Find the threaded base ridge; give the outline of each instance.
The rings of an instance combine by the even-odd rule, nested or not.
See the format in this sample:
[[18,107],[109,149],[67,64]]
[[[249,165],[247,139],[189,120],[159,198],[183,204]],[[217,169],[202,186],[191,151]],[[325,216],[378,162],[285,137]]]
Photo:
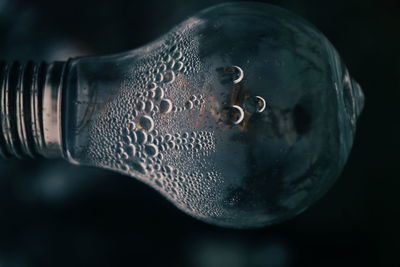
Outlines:
[[43,62],[37,63],[30,61],[25,63],[0,61],[0,157],[6,158],[15,157],[19,158],[43,156],[50,157],[61,155],[61,134],[60,136],[61,114],[61,91],[62,75],[65,64],[60,62],[49,64]]

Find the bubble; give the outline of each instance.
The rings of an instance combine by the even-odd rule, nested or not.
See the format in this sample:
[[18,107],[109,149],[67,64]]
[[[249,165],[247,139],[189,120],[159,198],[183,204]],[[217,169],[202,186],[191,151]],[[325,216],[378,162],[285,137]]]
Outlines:
[[126,153],[130,156],[134,156],[136,152],[136,149],[134,145],[132,144],[131,144],[127,146]]
[[173,61],[172,59],[171,61],[167,63],[167,68],[171,70],[173,70],[175,63],[174,59]]
[[163,185],[159,180],[155,180],[155,185],[161,188],[163,187]]
[[158,150],[157,146],[156,146],[153,144],[148,144],[150,145],[146,145],[145,148],[145,152],[150,156],[156,156],[158,154]]
[[183,55],[182,52],[178,51],[175,51],[177,52],[173,53],[172,57],[176,60],[177,60],[181,59]]
[[151,82],[150,84],[149,82],[148,88],[149,90],[153,90],[154,89],[157,87],[157,84],[153,82]]
[[167,173],[172,173],[173,169],[173,167],[169,165],[166,165],[165,168]]
[[192,109],[193,107],[193,102],[189,100],[185,103],[185,108],[188,109]]
[[167,144],[170,149],[173,149],[175,146],[175,142],[173,141],[168,141]]
[[125,143],[132,143],[132,140],[130,136],[128,135],[124,135],[126,136],[122,136],[124,137],[122,138]]
[[155,164],[154,167],[155,170],[160,171],[161,169],[161,165],[159,164]]
[[130,138],[131,136],[132,143],[136,143],[137,141],[137,135],[135,131],[131,131],[130,134]]
[[168,134],[166,134],[165,137],[165,141],[169,141],[172,140],[172,135]]
[[170,83],[174,82],[175,78],[175,73],[172,71],[167,71],[164,76],[164,82],[166,83]]
[[252,96],[245,100],[244,105],[244,109],[248,112],[253,113],[258,112],[256,113],[260,113],[264,111],[267,105],[265,99],[260,96]]
[[155,129],[151,132],[154,136],[158,136],[159,133],[157,129]]
[[167,67],[167,65],[165,64],[161,64],[159,68],[157,69],[161,72],[162,72],[166,71]]
[[122,156],[124,159],[128,159],[129,157],[129,156],[125,151],[124,153],[123,151]]
[[220,119],[224,122],[228,124],[232,124],[236,125],[242,122],[242,121],[244,117],[244,113],[243,109],[240,106],[234,105],[231,106],[223,108],[220,115]]
[[162,88],[158,87],[155,89],[155,99],[160,100],[164,97],[164,90]]
[[171,46],[171,48],[169,50],[170,53],[175,53],[173,52],[177,51],[178,48],[177,45],[175,45]]
[[154,138],[153,135],[149,134],[148,133],[148,138],[147,142],[149,143],[153,143],[154,142]]
[[172,108],[172,103],[170,99],[163,99],[160,103],[160,112],[165,114],[171,112]]
[[154,105],[152,101],[147,101],[145,106],[145,110],[148,114],[149,113],[153,110],[154,106]]
[[137,136],[137,143],[139,144],[143,144],[147,142],[147,136],[146,132],[142,131],[144,130],[140,130],[136,132]]
[[240,67],[236,66],[233,66],[229,67],[223,68],[223,72],[228,75],[231,75],[231,79],[234,84],[236,84],[242,81],[244,77],[244,73],[242,69]]
[[152,118],[149,116],[146,115],[142,116],[140,120],[140,124],[143,128],[144,129],[148,131],[152,131],[154,127],[154,122]]
[[129,135],[130,131],[135,129],[136,128],[136,124],[133,122],[128,122],[127,129],[128,129],[128,133]]
[[137,109],[140,110],[144,110],[145,106],[145,102],[143,101],[139,101],[137,104]]
[[159,73],[158,73],[155,78],[155,81],[158,83],[162,82],[164,78],[163,74]]
[[174,71],[180,71],[182,70],[184,66],[183,62],[180,61],[176,62],[176,63],[173,68]]
[[156,92],[156,90],[152,90],[148,92],[148,97],[151,98],[155,98]]
[[167,54],[163,57],[163,61],[166,62],[168,62],[172,60],[172,57],[168,54]]
[[157,137],[157,140],[161,143],[165,142],[164,141],[164,137],[160,135],[160,136]]

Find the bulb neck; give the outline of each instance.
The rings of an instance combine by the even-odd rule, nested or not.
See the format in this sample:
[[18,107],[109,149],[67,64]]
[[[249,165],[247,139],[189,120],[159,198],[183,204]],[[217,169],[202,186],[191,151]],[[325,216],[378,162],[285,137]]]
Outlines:
[[41,156],[49,158],[54,158],[61,157],[63,153],[62,146],[61,122],[62,102],[62,86],[66,63],[62,62],[47,63],[43,62],[38,63],[30,61],[25,63],[17,62],[8,62],[0,61],[0,157],[7,158],[15,157],[19,158],[32,157],[32,158]]

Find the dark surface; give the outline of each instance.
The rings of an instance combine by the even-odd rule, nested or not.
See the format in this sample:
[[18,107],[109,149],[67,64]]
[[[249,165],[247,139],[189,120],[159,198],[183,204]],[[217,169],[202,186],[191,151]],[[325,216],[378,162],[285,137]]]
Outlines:
[[[249,231],[229,230],[205,224],[182,213],[149,187],[131,178],[98,169],[76,167],[62,161],[46,160],[13,160],[0,162],[0,266],[197,266],[201,267],[226,266],[400,266],[398,257],[400,232],[398,155],[400,127],[397,113],[400,90],[400,34],[400,4],[396,0],[378,1],[313,1],[283,0],[269,2],[288,8],[309,20],[327,35],[345,60],[352,75],[362,85],[366,98],[366,106],[359,122],[353,152],[338,182],[323,199],[295,219],[273,227]],[[197,11],[220,1],[171,0],[125,1],[32,1],[0,0],[0,58],[5,59],[65,60],[69,56],[112,53],[138,47],[166,32],[174,25]]]

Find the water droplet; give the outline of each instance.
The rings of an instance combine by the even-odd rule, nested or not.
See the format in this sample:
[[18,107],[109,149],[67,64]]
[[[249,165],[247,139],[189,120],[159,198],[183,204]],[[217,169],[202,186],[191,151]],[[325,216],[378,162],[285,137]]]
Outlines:
[[155,81],[158,83],[162,82],[164,78],[163,74],[159,73],[158,73],[155,78]]
[[168,54],[167,54],[163,57],[163,61],[166,62],[168,62],[172,60],[172,57]]
[[155,180],[155,185],[161,188],[163,187],[163,185],[159,180]]
[[173,149],[175,146],[175,142],[171,141],[167,141],[169,142],[167,144],[170,149]]
[[232,81],[235,85],[236,84],[240,82],[241,82],[244,77],[244,73],[242,69],[240,67],[236,66],[230,66],[232,67],[228,67],[224,68],[224,72],[227,74],[233,75],[232,76]]
[[159,67],[159,71],[162,72],[166,71],[167,67],[167,65],[165,64],[161,64]]
[[174,82],[175,78],[175,73],[172,71],[167,71],[164,76],[164,82],[166,83],[170,83]]
[[245,100],[244,105],[244,109],[249,112],[252,113],[256,113],[254,112],[260,113],[264,111],[266,107],[266,103],[265,99],[260,96],[252,96]]
[[156,156],[158,154],[158,150],[157,146],[156,146],[153,144],[148,144],[150,145],[146,145],[145,148],[145,152],[150,156]]
[[236,125],[242,122],[242,121],[244,117],[244,113],[243,109],[239,106],[235,105],[231,105],[233,106],[226,107],[222,109],[220,119],[224,122],[228,124],[232,124]]
[[147,142],[147,135],[143,130],[139,130],[139,132],[138,130],[136,134],[137,136],[137,143],[142,144],[143,144]]
[[149,134],[148,133],[148,138],[147,142],[149,143],[153,143],[154,139],[153,135]]
[[169,141],[172,140],[172,135],[168,134],[166,134],[165,137],[165,141]]
[[129,135],[125,135],[123,138],[123,140],[124,142],[130,144],[128,143],[132,143],[131,137]]
[[193,107],[193,102],[189,100],[185,103],[185,108],[188,109],[192,109]]
[[149,113],[153,110],[154,105],[152,101],[147,101],[145,106],[145,110],[148,114]]
[[176,51],[175,54],[174,52],[172,57],[176,60],[177,60],[181,59],[183,54],[179,51]]
[[164,97],[164,90],[162,88],[158,87],[155,89],[155,99],[160,100]]
[[140,110],[144,110],[145,106],[145,102],[143,101],[139,101],[137,104],[137,109]]
[[134,156],[136,152],[136,149],[134,145],[133,144],[129,144],[131,145],[128,145],[126,151],[129,156]]
[[152,90],[156,88],[157,87],[156,83],[152,82],[150,84],[149,82],[148,89],[151,90]]
[[177,61],[173,68],[174,71],[181,71],[184,65],[183,62],[179,61],[178,63]]
[[178,48],[177,45],[172,45],[170,49],[169,50],[170,53],[175,53],[173,52],[177,51]]
[[155,98],[156,92],[156,90],[152,90],[150,91],[149,92],[148,97],[151,98]]
[[145,115],[143,116],[142,116],[140,120],[140,124],[143,128],[144,129],[148,131],[149,131],[153,130],[154,126],[154,122],[152,118],[149,116]]
[[162,113],[166,113],[164,114],[171,112],[172,108],[172,104],[171,100],[167,99],[163,99],[160,103],[160,112]]
[[132,142],[132,143],[136,143],[137,141],[137,135],[135,131],[131,130],[130,135]]
[[129,135],[130,131],[135,129],[136,128],[136,124],[133,122],[128,122],[127,129],[128,129],[128,133]]
[[172,60],[171,61],[167,63],[167,68],[171,70],[174,68],[175,62],[176,61]]

